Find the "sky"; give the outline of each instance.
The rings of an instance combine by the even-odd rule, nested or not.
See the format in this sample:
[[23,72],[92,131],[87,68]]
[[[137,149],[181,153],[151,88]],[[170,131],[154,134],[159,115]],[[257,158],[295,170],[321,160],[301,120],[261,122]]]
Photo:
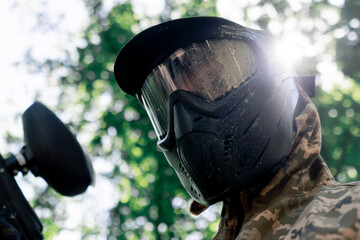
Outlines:
[[[1,30],[0,45],[0,67],[2,74],[0,81],[0,120],[1,124],[0,132],[0,136],[4,136],[5,132],[10,130],[16,136],[22,137],[22,125],[19,116],[14,122],[14,117],[23,112],[33,103],[35,96],[50,108],[55,106],[57,102],[58,89],[46,80],[46,75],[44,72],[30,73],[24,61],[24,57],[31,49],[31,53],[34,58],[41,60],[48,58],[60,57],[64,54],[63,49],[74,51],[76,46],[72,42],[78,38],[77,34],[85,27],[88,21],[86,12],[82,2],[78,0],[69,0],[61,1],[61,4],[42,4],[46,1],[29,1],[18,0],[14,1],[0,1],[0,14]],[[15,150],[6,145],[2,137],[0,140],[0,152],[4,154]],[[38,19],[44,22],[44,27],[38,28]],[[44,12],[48,15],[39,16],[39,14]],[[59,22],[61,22],[56,28],[52,27]]]

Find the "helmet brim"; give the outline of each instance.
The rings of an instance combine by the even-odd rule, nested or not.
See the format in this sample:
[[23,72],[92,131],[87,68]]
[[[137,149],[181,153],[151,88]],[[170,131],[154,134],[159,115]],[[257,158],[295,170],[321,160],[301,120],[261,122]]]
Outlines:
[[191,18],[186,18],[169,21],[149,28],[140,33],[130,40],[122,49],[117,57],[114,67],[114,72],[117,83],[124,92],[134,96],[139,92],[147,76],[151,71],[155,67],[176,50],[197,41],[200,41],[212,38],[229,37],[224,29],[228,28],[232,33],[234,29],[240,30],[245,28],[231,21],[217,17],[195,17]]

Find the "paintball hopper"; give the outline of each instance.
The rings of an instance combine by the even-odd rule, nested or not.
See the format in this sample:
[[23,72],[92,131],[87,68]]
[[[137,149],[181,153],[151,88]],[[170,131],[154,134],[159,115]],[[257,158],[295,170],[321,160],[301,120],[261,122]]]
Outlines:
[[20,171],[26,174],[30,170],[34,175],[42,177],[49,185],[62,195],[73,196],[84,192],[93,180],[93,170],[90,162],[75,137],[59,118],[45,106],[39,102],[35,102],[23,113],[22,118],[25,141],[25,145],[18,154],[12,156],[6,159],[6,164],[9,170],[15,174]]

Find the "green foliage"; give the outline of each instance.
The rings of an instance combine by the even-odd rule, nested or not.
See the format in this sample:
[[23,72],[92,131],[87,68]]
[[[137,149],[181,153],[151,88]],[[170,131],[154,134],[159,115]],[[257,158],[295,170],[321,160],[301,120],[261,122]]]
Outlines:
[[358,180],[360,177],[357,172],[360,170],[360,163],[358,160],[358,148],[360,137],[360,86],[352,82],[349,88],[336,88],[330,92],[319,91],[319,93],[315,101],[319,113],[321,117],[323,127],[322,128],[323,145],[322,148],[322,155],[327,162],[333,174],[336,175],[338,180],[344,182]]
[[[177,17],[187,17],[208,16],[218,16],[217,10],[216,7],[216,1],[214,0],[209,0],[205,1],[203,0],[189,1],[185,1],[167,0],[166,3],[167,3],[168,11],[171,13],[177,13],[180,15]],[[168,19],[166,20],[169,20],[169,16],[164,17],[164,15],[162,20]]]
[[337,58],[344,73],[359,83],[360,83],[360,70],[359,66],[360,52],[360,45],[359,41],[360,37],[359,23],[360,9],[360,1],[347,1],[344,7],[341,11],[341,17],[343,24],[341,29],[345,32],[344,36],[338,39],[336,47],[337,53]]
[[[62,92],[59,110],[77,112],[78,119],[74,121],[72,127],[89,139],[87,148],[93,157],[102,157],[113,163],[115,167],[113,171],[105,176],[117,187],[120,194],[119,204],[111,211],[108,239],[184,239],[192,233],[199,238],[208,239],[213,237],[219,222],[219,205],[207,210],[207,214],[194,218],[188,213],[189,197],[180,184],[175,173],[169,166],[164,157],[156,148],[156,137],[145,112],[136,99],[125,95],[118,87],[113,75],[113,67],[117,54],[127,41],[148,23],[152,24],[178,17],[184,17],[210,15],[215,16],[219,14],[215,0],[201,0],[191,1],[167,0],[165,10],[157,17],[138,16],[134,13],[132,4],[128,1],[116,6],[105,17],[101,12],[101,0],[86,0],[91,18],[91,23],[84,33],[85,48],[78,48],[78,61],[71,63],[64,61],[43,63],[52,71],[59,67],[66,67],[70,73],[60,81]],[[301,1],[300,8],[289,1],[262,1],[249,2],[237,11],[250,26],[259,26],[266,30],[272,30],[275,23],[281,26],[280,37],[290,28],[298,28],[309,43],[313,45],[323,39],[327,39],[321,51],[304,57],[301,65],[297,66],[300,74],[322,74],[316,64],[328,58],[337,59],[339,65],[347,77],[338,87],[330,91],[325,91],[318,87],[317,96],[314,100],[321,117],[323,129],[323,144],[322,153],[332,172],[340,181],[350,181],[359,179],[360,163],[357,159],[360,134],[360,74],[358,64],[360,60],[359,41],[354,39],[354,33],[359,39],[359,27],[354,19],[359,19],[359,1],[345,1],[345,5],[342,9],[331,5],[326,1]],[[62,227],[53,225],[46,216],[43,220],[45,227],[45,234],[49,240]],[[341,14],[341,20],[334,23],[324,17],[324,10],[334,11]],[[42,207],[53,208],[56,196],[46,193],[53,201],[47,202],[42,196]],[[334,32],[344,27],[346,35],[334,39]],[[256,11],[264,11],[257,17],[252,14]],[[96,229],[85,229],[86,233],[96,232]],[[302,24],[308,19],[315,24]]]
[[[175,237],[182,239],[195,228],[194,220],[182,209],[187,206],[186,202],[189,198],[182,187],[174,171],[168,164],[162,153],[156,149],[156,137],[145,111],[134,97],[126,96],[118,87],[112,71],[117,54],[127,41],[135,35],[133,29],[139,29],[140,21],[135,15],[129,2],[126,2],[113,8],[105,19],[101,19],[97,13],[93,12],[94,21],[85,32],[86,47],[78,49],[79,58],[78,63],[71,65],[72,72],[61,80],[63,91],[61,106],[64,110],[70,105],[80,105],[78,113],[80,121],[73,126],[79,132],[87,132],[92,125],[96,125],[96,131],[90,133],[92,139],[88,147],[92,154],[115,160],[116,166],[111,174],[107,176],[117,185],[120,195],[120,200],[116,208],[111,211],[111,223],[109,227],[109,239],[168,239]],[[211,1],[197,1],[198,7],[189,9],[193,5],[189,3],[182,7],[183,15],[191,14],[198,15],[202,11],[215,13],[215,3]],[[174,209],[172,203],[174,198],[183,203],[181,208]],[[213,227],[205,233],[209,237],[217,229]]]

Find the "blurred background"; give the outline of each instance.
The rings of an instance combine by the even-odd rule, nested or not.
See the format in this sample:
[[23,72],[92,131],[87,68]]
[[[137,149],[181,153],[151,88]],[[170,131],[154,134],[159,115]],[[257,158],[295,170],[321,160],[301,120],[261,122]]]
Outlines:
[[44,181],[30,174],[16,177],[24,193],[43,223],[45,239],[95,240],[146,239],[211,239],[217,230],[222,203],[215,205],[196,218],[189,214],[190,198],[181,186],[175,174],[156,147],[156,136],[145,113],[135,99],[120,92],[113,75],[113,65],[118,52],[130,38],[143,29],[161,22],[182,17],[203,16],[221,16],[249,27],[270,31],[280,39],[279,54],[285,61],[294,61],[300,75],[316,75],[316,96],[314,100],[320,114],[322,124],[323,144],[321,153],[338,181],[347,182],[359,180],[360,162],[358,150],[360,146],[360,0],[289,0],[285,1],[247,0],[151,0],[114,1],[106,0],[65,0],[61,1],[39,0],[0,1],[0,74],[0,152],[4,157],[10,152],[17,153],[23,144],[21,114],[36,100],[42,102],[55,112],[73,131],[91,158],[96,172],[96,182],[86,193],[73,198],[63,197],[48,187]]

